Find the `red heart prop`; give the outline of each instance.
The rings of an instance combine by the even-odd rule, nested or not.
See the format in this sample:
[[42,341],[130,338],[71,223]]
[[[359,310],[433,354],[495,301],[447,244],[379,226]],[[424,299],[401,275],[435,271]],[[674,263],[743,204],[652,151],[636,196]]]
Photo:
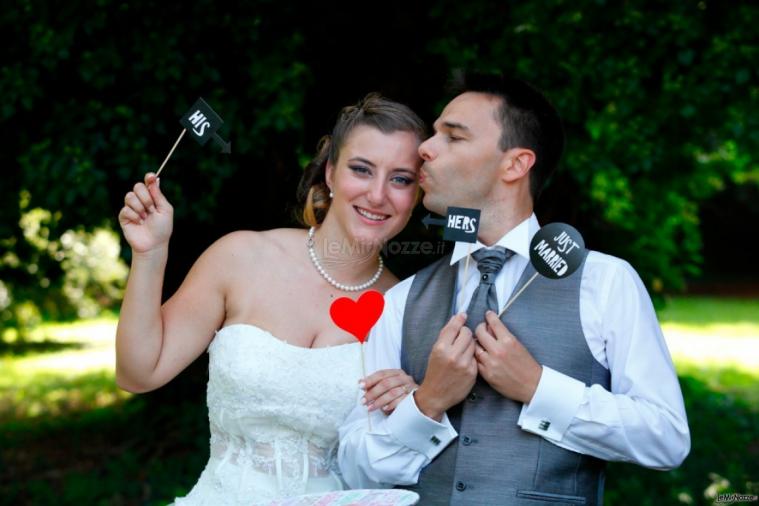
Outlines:
[[340,328],[351,334],[361,343],[365,342],[369,332],[381,316],[384,306],[384,296],[379,292],[373,290],[365,292],[356,302],[347,297],[339,298],[333,302],[330,308],[330,315],[335,324]]

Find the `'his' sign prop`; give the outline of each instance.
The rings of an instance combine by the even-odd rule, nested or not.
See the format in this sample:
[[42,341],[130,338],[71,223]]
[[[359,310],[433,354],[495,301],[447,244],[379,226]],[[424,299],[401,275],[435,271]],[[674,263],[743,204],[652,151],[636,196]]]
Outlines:
[[192,107],[180,120],[180,124],[191,133],[193,137],[200,145],[204,145],[213,137],[218,138],[218,141],[223,147],[225,143],[216,133],[222,125],[223,121],[219,115],[200,97]]
[[231,153],[231,142],[225,141],[219,136],[217,132],[224,122],[219,115],[200,97],[192,107],[180,120],[180,124],[184,127],[178,138],[158,170],[155,176],[159,176],[164,167],[187,131],[190,131],[194,139],[201,145],[205,145],[211,137],[221,146],[221,152],[227,154]]

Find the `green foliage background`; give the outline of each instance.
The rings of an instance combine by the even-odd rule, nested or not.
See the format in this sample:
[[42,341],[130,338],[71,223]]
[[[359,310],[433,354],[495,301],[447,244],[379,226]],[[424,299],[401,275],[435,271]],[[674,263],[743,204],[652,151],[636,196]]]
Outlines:
[[[329,130],[339,109],[374,90],[409,104],[431,123],[449,98],[444,85],[454,68],[495,69],[526,79],[545,91],[563,116],[569,140],[564,163],[538,206],[540,221],[568,221],[582,231],[589,247],[623,257],[635,266],[654,295],[676,291],[706,268],[723,265],[744,278],[759,278],[750,247],[727,249],[724,242],[753,231],[759,215],[757,25],[759,6],[755,2],[661,1],[614,2],[599,0],[383,2],[369,5],[261,0],[240,3],[79,0],[63,2],[9,0],[0,12],[0,167],[0,327],[24,328],[44,317],[61,318],[117,305],[125,274],[113,256],[113,233],[123,196],[144,173],[157,168],[180,132],[178,118],[202,95],[226,121],[220,135],[232,141],[232,156],[184,140],[162,175],[162,187],[176,208],[176,220],[165,290],[172,292],[200,252],[223,233],[240,228],[263,229],[292,224],[295,185],[319,137]],[[28,434],[25,428],[0,432],[0,449],[24,448],[53,459],[50,466],[31,461],[4,474],[7,503],[136,504],[184,493],[196,480],[208,449],[203,400],[205,366],[200,361],[168,387],[125,404],[122,411],[94,411],[73,428],[69,419]],[[693,432],[693,454],[682,470],[664,474],[623,465],[611,466],[607,501],[614,504],[703,503],[703,474],[722,469],[738,488],[756,478],[756,412],[726,396],[715,396],[699,381],[683,381]],[[56,470],[27,481],[36,469],[68,465],[72,454],[82,472],[65,478],[61,491],[51,486]],[[430,259],[398,255],[387,263],[402,278]],[[403,236],[430,238],[416,218]],[[704,263],[704,252],[717,252],[718,264]],[[93,382],[106,390],[107,377]],[[712,234],[704,244],[705,222]]]
[[757,181],[757,150],[759,139],[759,121],[756,114],[759,92],[755,61],[759,60],[759,47],[751,33],[757,18],[757,4],[702,2],[551,2],[504,3],[497,15],[481,4],[479,9],[458,1],[438,6],[436,15],[448,34],[430,44],[433,51],[447,55],[451,65],[496,68],[506,63],[514,74],[526,76],[543,87],[561,112],[569,137],[564,176],[577,197],[572,205],[584,215],[591,233],[607,236],[600,243],[633,263],[656,291],[679,289],[685,277],[698,274],[701,246],[699,231],[699,204],[730,182]]
[[[233,155],[226,157],[185,141],[169,164],[164,186],[178,213],[169,286],[175,285],[189,263],[210,241],[234,227],[259,229],[290,224],[294,190],[302,166],[319,136],[328,131],[338,109],[374,89],[409,103],[431,122],[447,99],[444,82],[454,68],[498,70],[530,80],[550,95],[564,118],[569,140],[563,168],[539,206],[542,220],[564,219],[580,226],[590,246],[629,259],[655,293],[681,289],[686,278],[697,276],[703,255],[698,213],[703,202],[727,187],[756,195],[758,146],[756,4],[747,2],[608,2],[600,0],[526,2],[448,1],[430,3],[386,2],[366,12],[360,6],[261,1],[224,5],[208,1],[186,3],[97,1],[88,2],[15,1],[2,10],[0,22],[6,43],[0,50],[1,142],[0,161],[5,171],[0,192],[0,277],[8,294],[2,321],[19,320],[12,309],[25,302],[56,308],[66,273],[54,248],[40,249],[27,239],[20,224],[22,215],[38,208],[48,212],[39,227],[54,245],[67,230],[91,231],[98,227],[117,228],[115,218],[124,194],[146,171],[155,170],[181,129],[176,121],[197,96],[203,96],[226,120],[221,135],[233,141]],[[401,260],[395,266],[403,274],[413,271],[414,262]]]

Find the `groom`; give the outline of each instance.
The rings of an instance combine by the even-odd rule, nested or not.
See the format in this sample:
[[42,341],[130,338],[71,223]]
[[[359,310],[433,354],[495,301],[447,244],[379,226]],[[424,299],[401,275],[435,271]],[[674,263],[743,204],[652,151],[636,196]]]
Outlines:
[[[512,79],[480,77],[469,81],[435,121],[435,134],[418,148],[424,162],[420,179],[426,208],[444,216],[449,205],[481,209],[481,226],[466,273],[467,243],[456,243],[453,252],[387,291],[385,311],[368,339],[368,371],[402,367],[421,386],[409,396],[399,388],[378,399],[374,388],[380,381],[385,391],[397,377],[374,373],[365,380],[367,406],[358,405],[340,429],[339,463],[345,480],[353,488],[400,485],[420,493],[422,505],[519,505],[552,503],[593,505],[602,503],[604,461],[625,461],[656,469],[676,468],[689,452],[690,437],[679,384],[649,297],[634,268],[620,259],[591,251],[573,275],[556,281],[538,277],[499,320],[498,309],[535,273],[529,262],[529,242],[540,227],[533,212],[533,202],[558,163],[565,142],[559,116],[544,97],[526,83]],[[391,401],[398,405],[389,417],[376,408]],[[367,407],[371,410],[371,428],[367,422]]]

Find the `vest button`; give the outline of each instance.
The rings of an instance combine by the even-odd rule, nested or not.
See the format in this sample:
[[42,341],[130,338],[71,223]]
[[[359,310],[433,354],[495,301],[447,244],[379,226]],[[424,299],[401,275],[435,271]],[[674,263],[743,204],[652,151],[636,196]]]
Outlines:
[[470,401],[475,401],[478,397],[476,393],[473,392],[469,394],[467,398]]
[[464,446],[468,446],[472,444],[472,439],[468,436],[464,436],[462,439],[462,443]]
[[456,484],[456,490],[459,491],[463,491],[465,490],[467,486],[464,482],[460,481],[459,480]]

